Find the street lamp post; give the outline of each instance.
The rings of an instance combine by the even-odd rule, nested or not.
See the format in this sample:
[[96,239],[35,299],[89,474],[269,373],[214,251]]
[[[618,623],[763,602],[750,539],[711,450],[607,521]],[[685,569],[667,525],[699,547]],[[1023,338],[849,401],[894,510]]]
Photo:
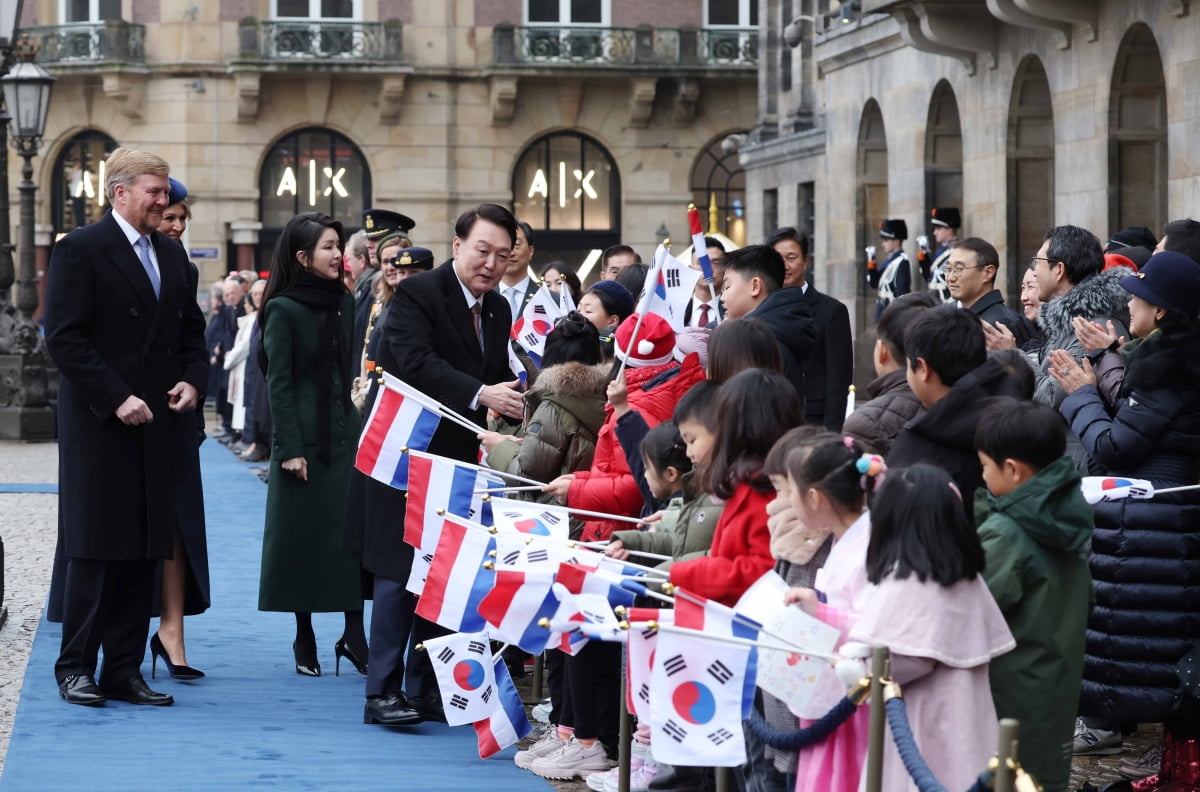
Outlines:
[[[44,132],[53,77],[34,61],[39,47],[26,36],[9,49],[19,59],[0,80],[11,127],[12,143],[24,161],[20,186],[19,275],[16,279],[17,288],[16,311],[6,300],[0,309],[0,439],[51,440],[55,437],[54,415],[49,405],[50,385],[44,340],[32,318],[38,304],[34,234],[34,198],[37,188],[33,180],[32,158],[36,156]],[[11,258],[0,253],[0,277],[0,293],[13,283]],[[8,218],[6,211],[0,219],[7,233]]]

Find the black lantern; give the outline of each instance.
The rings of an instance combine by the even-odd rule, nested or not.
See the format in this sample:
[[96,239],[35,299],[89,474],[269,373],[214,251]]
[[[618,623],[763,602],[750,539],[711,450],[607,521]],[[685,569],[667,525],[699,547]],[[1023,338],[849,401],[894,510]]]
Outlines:
[[0,81],[3,87],[4,97],[10,120],[10,134],[17,139],[19,151],[25,146],[24,140],[29,140],[33,145],[36,154],[37,143],[44,134],[50,99],[51,89],[55,78],[34,61],[39,48],[25,36],[13,47],[18,61]]

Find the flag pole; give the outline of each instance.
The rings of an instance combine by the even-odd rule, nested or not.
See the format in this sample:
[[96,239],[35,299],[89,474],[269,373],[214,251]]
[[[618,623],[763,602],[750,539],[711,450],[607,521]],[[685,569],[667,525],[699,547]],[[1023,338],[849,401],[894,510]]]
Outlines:
[[[490,494],[507,492],[540,491],[545,487],[545,484],[532,484],[525,486],[510,486],[495,488],[474,489],[472,494]],[[514,480],[522,480],[515,477]]]
[[[652,553],[641,551],[627,550],[631,555],[664,561],[673,561],[674,557],[669,555]],[[608,547],[610,543],[602,541],[594,542],[578,542],[579,546],[602,550]]]
[[747,648],[756,648],[793,653],[801,653],[811,657],[832,661],[840,660],[838,656],[812,652],[797,645],[781,645],[731,636],[718,635],[708,632],[664,624],[652,620],[645,622],[624,622],[623,626],[627,625],[629,629],[653,629],[663,633],[670,633],[712,641],[725,644]]

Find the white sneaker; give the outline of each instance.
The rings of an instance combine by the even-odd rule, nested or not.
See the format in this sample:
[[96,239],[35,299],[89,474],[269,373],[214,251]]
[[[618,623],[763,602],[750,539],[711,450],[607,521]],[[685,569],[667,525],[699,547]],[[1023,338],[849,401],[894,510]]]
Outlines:
[[606,771],[611,767],[603,746],[598,740],[590,747],[586,747],[573,738],[555,752],[535,760],[527,769],[539,776],[547,779],[566,780]]
[[1123,752],[1121,731],[1110,731],[1097,728],[1088,727],[1082,718],[1077,718],[1073,742],[1073,755],[1078,756],[1101,755],[1110,755]]
[[[649,792],[650,784],[662,770],[663,766],[651,759],[647,759],[636,771],[631,769],[629,792]],[[615,780],[612,786],[604,792],[619,792],[618,786]]]
[[[617,792],[618,786],[619,767],[615,767],[606,772],[588,775],[585,780],[588,787],[596,792]],[[631,745],[630,771],[632,780],[634,775],[642,766],[645,762],[649,752],[649,747],[635,741]]]
[[535,720],[542,723],[549,723],[550,714],[552,710],[551,699],[547,697],[538,704],[533,707],[531,711],[531,717]]
[[535,743],[526,750],[518,751],[514,757],[515,764],[520,768],[528,770],[536,760],[556,752],[563,746],[567,744],[568,740],[560,740],[555,729],[551,728],[546,731]]

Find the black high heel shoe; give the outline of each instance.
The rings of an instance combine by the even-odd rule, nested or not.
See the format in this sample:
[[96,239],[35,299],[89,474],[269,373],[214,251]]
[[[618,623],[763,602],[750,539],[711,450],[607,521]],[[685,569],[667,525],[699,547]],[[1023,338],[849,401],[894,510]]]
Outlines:
[[340,660],[344,657],[351,663],[360,675],[367,675],[368,671],[368,666],[366,661],[359,659],[343,637],[336,643],[334,648],[335,658],[335,676],[340,676]]
[[321,668],[315,657],[315,646],[312,647],[312,654],[307,657],[302,657],[300,648],[297,641],[293,641],[293,645],[296,673],[302,675],[317,677],[321,677]]
[[205,676],[204,672],[186,665],[176,665],[171,661],[165,648],[156,632],[151,638],[149,645],[152,657],[152,679],[156,677],[156,661],[161,658],[171,678],[185,681],[196,680]]

